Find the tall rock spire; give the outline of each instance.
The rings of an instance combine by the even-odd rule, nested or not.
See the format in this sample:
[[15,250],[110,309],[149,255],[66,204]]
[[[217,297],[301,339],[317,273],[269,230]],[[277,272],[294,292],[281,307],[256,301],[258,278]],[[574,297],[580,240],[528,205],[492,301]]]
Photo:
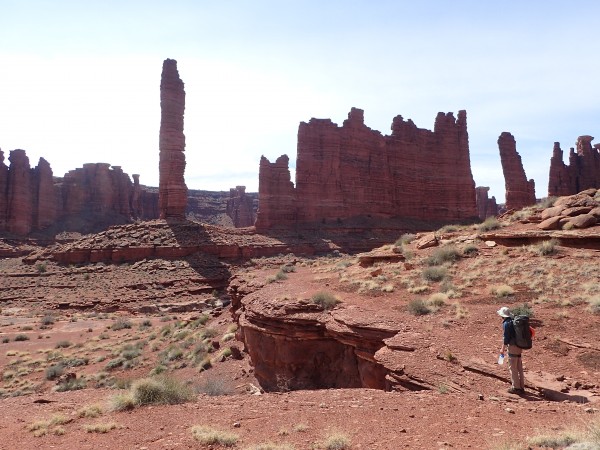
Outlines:
[[521,158],[516,149],[516,142],[512,134],[508,132],[502,132],[499,138],[498,142],[502,166],[505,180],[506,196],[506,207],[508,210],[513,209],[520,209],[526,206],[534,205],[536,203],[534,179],[527,180]]
[[184,219],[187,203],[187,187],[184,180],[185,160],[185,137],[183,133],[184,121],[185,99],[184,83],[180,80],[176,60],[166,59],[163,63],[161,82],[161,119],[159,143],[160,154],[159,167],[159,197],[160,219]]

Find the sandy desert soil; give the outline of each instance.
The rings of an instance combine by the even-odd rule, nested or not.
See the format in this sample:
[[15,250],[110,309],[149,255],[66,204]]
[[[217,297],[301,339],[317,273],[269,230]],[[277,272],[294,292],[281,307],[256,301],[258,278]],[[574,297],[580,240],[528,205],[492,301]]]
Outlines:
[[[353,449],[522,448],[527,438],[546,431],[558,433],[571,427],[598,423],[600,404],[599,258],[596,249],[557,247],[545,256],[537,244],[516,247],[490,246],[476,237],[476,230],[469,227],[442,233],[442,246],[417,251],[414,241],[401,246],[404,261],[381,261],[364,268],[356,256],[339,253],[309,258],[290,255],[227,264],[227,273],[242,281],[248,290],[268,301],[295,301],[326,289],[341,301],[329,314],[350,314],[357,318],[382,318],[427,333],[428,349],[406,361],[407,368],[434,388],[428,390],[389,392],[372,389],[334,389],[263,392],[254,374],[253,363],[238,340],[226,284],[198,278],[197,265],[185,260],[145,260],[134,263],[62,266],[49,261],[35,265],[24,265],[19,257],[0,259],[0,388],[2,415],[0,448],[131,449],[196,448],[225,448],[216,444],[204,445],[192,437],[192,427],[202,425],[238,436],[233,449]],[[536,332],[535,347],[523,357],[529,389],[524,397],[507,393],[507,369],[495,364],[501,342],[500,319],[494,312],[501,306],[525,308],[530,309]],[[194,391],[192,400],[181,404],[140,406],[124,411],[113,411],[115,397],[128,391],[133,381],[155,374],[177,378]],[[429,266],[431,258],[440,257],[439,248],[455,248],[457,257]],[[424,272],[431,267],[443,267],[444,280],[434,281]],[[416,300],[421,300],[428,312],[419,316],[413,310]],[[379,250],[381,254],[394,254],[393,243]],[[276,278],[283,265],[295,267]]]

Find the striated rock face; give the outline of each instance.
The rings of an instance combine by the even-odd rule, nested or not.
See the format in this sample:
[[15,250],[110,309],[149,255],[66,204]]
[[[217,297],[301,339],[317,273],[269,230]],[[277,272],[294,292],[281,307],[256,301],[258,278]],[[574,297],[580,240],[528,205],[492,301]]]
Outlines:
[[554,142],[553,155],[551,159],[549,178],[548,196],[564,196],[573,195],[587,189],[600,187],[600,143],[592,146],[591,142],[594,138],[588,135],[578,137],[576,146],[578,151],[573,148],[570,149],[569,158],[569,166],[565,165],[563,161],[563,153],[558,142]]
[[516,142],[511,133],[503,132],[498,139],[501,161],[505,180],[506,196],[506,207],[508,210],[513,209],[519,209],[536,203],[535,190],[535,184],[533,179],[527,180],[520,156],[516,149]]
[[232,220],[233,224],[236,228],[254,226],[254,207],[252,198],[246,195],[245,186],[236,186],[236,188],[230,188],[230,196],[227,202],[226,210],[227,214]]
[[37,167],[33,169],[34,188],[33,197],[33,203],[34,207],[32,224],[32,228],[36,230],[42,230],[52,225],[58,218],[60,210],[62,205],[60,199],[59,191],[54,184],[52,170],[49,163],[43,158],[40,158]]
[[185,137],[183,133],[184,121],[185,99],[184,84],[180,78],[175,60],[168,59],[163,62],[161,82],[161,120],[159,142],[160,153],[159,170],[159,196],[160,218],[184,219],[187,201],[187,187],[184,180],[185,160]]
[[33,213],[34,209],[32,192],[33,186],[29,161],[24,150],[18,149],[10,152],[9,160],[10,162],[10,169],[8,173],[7,198],[7,230],[12,233],[20,235],[27,235],[32,229]]
[[498,215],[498,208],[496,200],[494,196],[491,198],[488,197],[489,187],[480,186],[475,188],[476,192],[476,201],[478,216],[482,221],[489,217],[493,217]]
[[5,230],[7,226],[7,203],[8,199],[7,195],[8,181],[8,168],[4,162],[4,152],[0,149],[0,230]]
[[300,224],[317,224],[363,216],[372,216],[384,218],[407,217],[419,219],[452,221],[477,217],[474,183],[470,167],[466,112],[461,110],[456,120],[452,114],[438,113],[433,131],[417,128],[411,120],[405,121],[400,115],[393,119],[391,136],[384,136],[364,125],[363,110],[353,108],[341,128],[329,119],[313,119],[299,125],[296,171],[296,187],[291,183],[286,154],[271,164],[265,157],[261,159],[259,177],[259,208],[256,224],[257,230],[267,230],[278,227],[288,228]]

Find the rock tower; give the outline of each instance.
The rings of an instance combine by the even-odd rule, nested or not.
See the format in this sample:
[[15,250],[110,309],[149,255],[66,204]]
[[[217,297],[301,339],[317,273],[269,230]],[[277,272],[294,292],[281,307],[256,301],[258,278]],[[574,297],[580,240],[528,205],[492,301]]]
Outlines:
[[159,140],[160,157],[159,162],[159,197],[160,219],[185,219],[185,214],[187,203],[187,187],[184,180],[185,162],[185,137],[183,132],[184,122],[185,98],[184,84],[180,78],[175,60],[167,59],[163,62],[160,91],[161,105],[161,120]]
[[509,210],[513,209],[517,210],[536,203],[534,179],[527,180],[521,158],[516,149],[516,141],[512,134],[507,132],[502,132],[498,140],[501,162],[505,180],[506,198],[506,209]]
[[572,195],[587,189],[600,187],[600,144],[596,144],[592,146],[591,142],[594,138],[588,135],[578,136],[576,146],[576,150],[571,148],[569,154],[569,166],[565,165],[563,161],[563,153],[558,142],[554,142],[553,154],[550,165],[548,193],[549,196],[563,196]]

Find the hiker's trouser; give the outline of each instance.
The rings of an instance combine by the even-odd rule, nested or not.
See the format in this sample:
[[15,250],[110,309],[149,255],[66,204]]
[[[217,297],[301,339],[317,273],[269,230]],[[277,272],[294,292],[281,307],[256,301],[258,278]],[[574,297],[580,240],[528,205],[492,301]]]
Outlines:
[[525,384],[523,368],[522,359],[522,349],[514,345],[508,345],[508,360],[509,368],[511,373],[511,377],[512,387],[516,389],[525,389]]

